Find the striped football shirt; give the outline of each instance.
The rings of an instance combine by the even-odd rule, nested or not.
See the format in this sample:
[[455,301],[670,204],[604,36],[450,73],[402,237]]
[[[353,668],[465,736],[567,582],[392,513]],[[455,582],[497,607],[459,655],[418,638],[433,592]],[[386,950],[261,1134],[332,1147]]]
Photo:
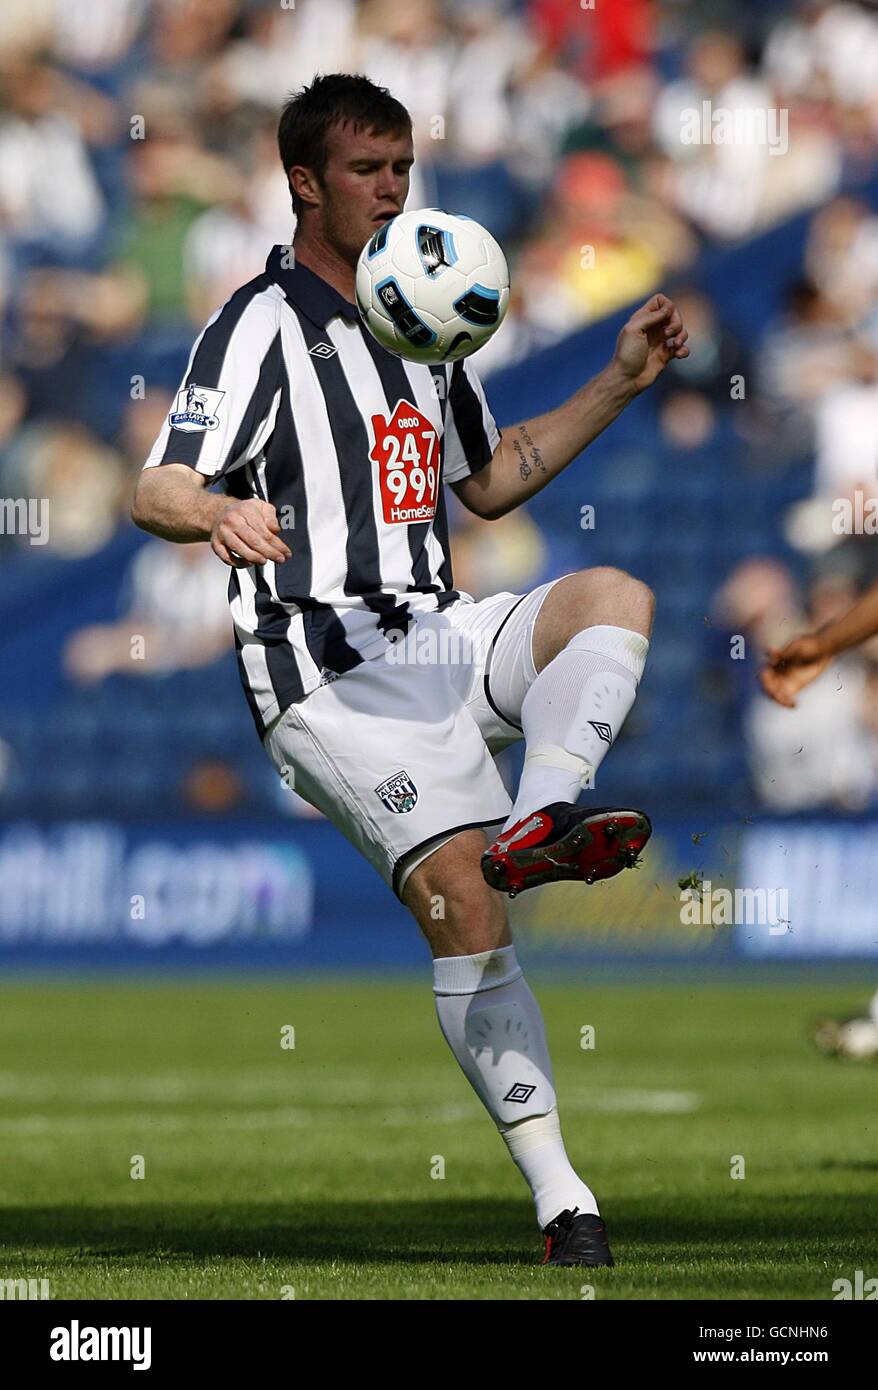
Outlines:
[[275,505],[292,558],[230,571],[229,593],[240,675],[260,735],[284,709],[326,681],[383,652],[407,630],[417,613],[441,609],[466,595],[454,590],[443,483],[459,481],[488,464],[500,438],[477,375],[468,360],[433,366],[409,363],[382,348],[361,324],[356,307],[308,268],[294,264],[290,247],[275,246],[262,273],[235,292],[211,318],[195,342],[175,402],[144,467],[183,463],[206,476],[234,497],[259,497]]

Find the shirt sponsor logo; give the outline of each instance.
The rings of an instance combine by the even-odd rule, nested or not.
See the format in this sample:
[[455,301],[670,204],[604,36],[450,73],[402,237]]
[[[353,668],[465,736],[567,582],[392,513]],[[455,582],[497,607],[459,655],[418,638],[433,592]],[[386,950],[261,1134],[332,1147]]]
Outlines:
[[169,424],[174,429],[186,432],[194,432],[217,429],[219,425],[217,410],[225,392],[217,389],[201,387],[193,383],[178,391],[175,408],[169,415]]
[[439,437],[435,427],[427,417],[407,400],[401,399],[390,416],[374,415],[371,420],[375,439],[368,457],[378,465],[378,477],[384,523],[393,525],[432,521],[435,517],[439,477],[440,452]]

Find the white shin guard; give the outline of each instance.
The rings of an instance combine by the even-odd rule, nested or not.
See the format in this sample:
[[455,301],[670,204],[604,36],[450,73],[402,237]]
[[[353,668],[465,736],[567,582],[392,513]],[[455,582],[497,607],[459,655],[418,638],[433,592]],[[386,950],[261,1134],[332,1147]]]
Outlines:
[[498,1125],[508,1125],[530,1116],[547,1114],[557,1104],[541,1011],[518,966],[514,947],[508,947],[467,957],[440,958],[434,961],[434,986],[437,1013],[444,1036],[476,1093]]
[[445,1037],[465,1075],[500,1130],[509,1152],[531,1189],[536,1206],[538,1223],[542,1229],[564,1209],[598,1212],[595,1196],[569,1164],[561,1135],[550,1060],[541,1011],[521,972],[512,946],[464,957],[437,958],[434,962],[434,988],[438,1018]]

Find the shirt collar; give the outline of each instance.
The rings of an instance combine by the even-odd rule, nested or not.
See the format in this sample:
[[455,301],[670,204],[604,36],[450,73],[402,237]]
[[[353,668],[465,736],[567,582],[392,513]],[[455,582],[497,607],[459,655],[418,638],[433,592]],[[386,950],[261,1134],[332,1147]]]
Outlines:
[[[359,317],[357,308],[332,286],[304,265],[295,262],[291,254],[291,246],[275,245],[266,262],[266,274],[279,285],[288,299],[301,309],[312,322],[324,328],[331,317],[339,314],[356,322]],[[284,266],[282,262],[286,256],[293,260],[293,265]]]

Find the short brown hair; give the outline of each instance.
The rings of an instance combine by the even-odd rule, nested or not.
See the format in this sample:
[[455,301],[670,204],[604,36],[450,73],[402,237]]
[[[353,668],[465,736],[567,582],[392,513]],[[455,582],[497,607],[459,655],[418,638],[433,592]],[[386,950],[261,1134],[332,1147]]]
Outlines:
[[[289,98],[283,108],[278,127],[278,144],[281,161],[287,176],[294,165],[310,168],[321,181],[327,165],[326,134],[334,124],[347,122],[370,133],[400,135],[411,132],[411,118],[406,108],[383,87],[379,86],[362,74],[329,74],[317,76],[312,83]],[[298,217],[303,207],[301,199],[291,189],[293,209]]]

